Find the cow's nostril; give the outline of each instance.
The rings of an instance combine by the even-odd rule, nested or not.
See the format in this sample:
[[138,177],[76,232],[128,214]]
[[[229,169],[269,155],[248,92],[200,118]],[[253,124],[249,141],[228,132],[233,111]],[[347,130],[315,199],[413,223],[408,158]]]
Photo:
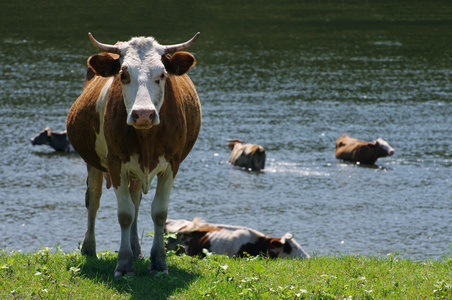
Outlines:
[[135,111],[133,111],[132,114],[133,121],[135,121],[136,122],[139,118],[139,114]]
[[151,122],[154,121],[156,113],[154,110],[150,112],[149,117],[149,118]]

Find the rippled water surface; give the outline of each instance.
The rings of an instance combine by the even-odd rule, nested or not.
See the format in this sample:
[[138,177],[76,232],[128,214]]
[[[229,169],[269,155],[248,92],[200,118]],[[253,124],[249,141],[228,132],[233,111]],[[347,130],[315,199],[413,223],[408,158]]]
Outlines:
[[[448,1],[436,1],[430,5],[384,2],[370,4],[359,1],[317,2],[244,2],[197,1],[195,6],[174,1],[157,1],[119,10],[117,4],[110,7],[84,7],[67,0],[55,5],[48,4],[22,7],[20,3],[8,3],[0,14],[0,133],[0,249],[32,251],[57,244],[67,251],[75,250],[83,237],[86,224],[84,201],[86,166],[78,155],[57,153],[47,146],[31,146],[30,138],[47,125],[57,131],[64,129],[67,112],[83,88],[87,57],[97,52],[86,36],[90,30],[101,42],[112,43],[139,35],[152,35],[163,44],[183,42],[200,30],[202,35],[190,49],[199,62],[189,73],[198,90],[203,110],[203,124],[196,146],[181,166],[171,196],[169,217],[189,219],[198,216],[210,222],[249,226],[272,236],[281,236],[289,230],[309,254],[360,253],[366,255],[383,255],[396,251],[414,259],[438,258],[451,253],[452,201],[452,90],[451,86],[452,46],[452,8]],[[379,159],[374,166],[361,166],[336,160],[334,156],[334,142],[343,132],[363,140],[386,139],[395,150],[395,156]],[[225,139],[240,138],[264,146],[268,152],[265,172],[250,172],[232,167],[227,161],[229,154]],[[113,191],[105,189],[98,216],[97,231],[98,251],[119,248],[120,233],[116,215],[116,201]],[[143,252],[149,254],[152,238],[144,234],[153,230],[150,212],[152,191],[144,197],[140,210],[139,231],[143,233]]]

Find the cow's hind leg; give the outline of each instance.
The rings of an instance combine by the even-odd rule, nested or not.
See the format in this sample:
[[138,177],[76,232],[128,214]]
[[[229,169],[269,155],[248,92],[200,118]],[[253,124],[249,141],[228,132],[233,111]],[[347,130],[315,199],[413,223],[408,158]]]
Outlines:
[[96,256],[95,224],[97,212],[99,207],[100,199],[102,193],[103,173],[95,168],[87,164],[88,175],[86,180],[87,188],[85,195],[85,205],[88,211],[87,229],[81,246],[81,252],[83,255]]
[[133,222],[131,226],[131,240],[130,240],[134,259],[135,258],[143,258],[140,245],[138,233],[137,226],[138,213],[140,204],[142,198],[142,194],[141,190],[142,186],[141,181],[135,180],[129,180],[129,191],[133,202],[135,206],[135,217]]
[[174,181],[173,173],[170,166],[164,173],[158,175],[158,180],[155,197],[152,203],[152,212],[151,212],[154,225],[154,238],[150,256],[151,261],[150,268],[150,272],[153,273],[161,272],[168,273],[168,269],[166,261],[166,255],[163,237],[164,231],[164,227],[167,217],[168,208],[170,191],[171,191]]

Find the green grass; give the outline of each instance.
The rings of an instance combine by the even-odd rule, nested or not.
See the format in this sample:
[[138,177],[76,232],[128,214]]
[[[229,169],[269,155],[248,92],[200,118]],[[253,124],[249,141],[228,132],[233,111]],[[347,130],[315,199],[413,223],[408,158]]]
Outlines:
[[169,275],[148,275],[149,259],[135,261],[135,276],[116,279],[113,275],[116,262],[116,253],[110,252],[99,253],[98,258],[87,258],[76,252],[65,253],[58,249],[44,248],[36,253],[6,252],[0,250],[0,299],[200,299],[204,298],[221,299],[452,299],[452,257],[445,257],[439,260],[417,261],[402,258],[395,254],[382,257],[348,255],[336,256],[314,256],[307,260],[271,260],[259,257],[255,258],[230,259],[225,256],[209,255],[205,259],[168,254]]

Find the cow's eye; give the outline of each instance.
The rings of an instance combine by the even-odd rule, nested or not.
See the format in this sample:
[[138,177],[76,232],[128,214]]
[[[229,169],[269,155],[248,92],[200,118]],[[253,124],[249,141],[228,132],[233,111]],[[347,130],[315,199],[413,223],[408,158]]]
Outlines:
[[127,84],[130,83],[130,75],[128,71],[127,72],[127,67],[125,66],[124,65],[121,69],[120,74],[121,81],[123,84]]
[[165,79],[165,73],[163,73],[159,76],[158,80],[154,81],[158,84],[160,84],[160,81]]

